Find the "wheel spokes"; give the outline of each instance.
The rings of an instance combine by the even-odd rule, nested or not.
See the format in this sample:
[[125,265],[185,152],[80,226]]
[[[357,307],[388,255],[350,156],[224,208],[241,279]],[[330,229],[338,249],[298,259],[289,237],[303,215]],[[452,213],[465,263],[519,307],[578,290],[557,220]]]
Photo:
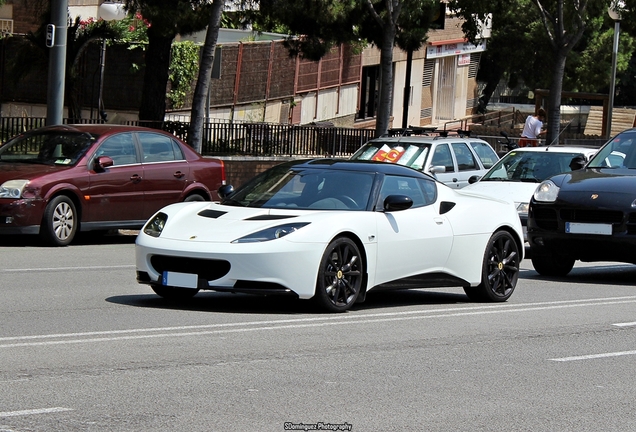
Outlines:
[[324,274],[327,295],[333,304],[339,306],[343,306],[349,304],[355,296],[357,292],[357,279],[361,274],[360,270],[358,266],[359,258],[349,245],[340,245],[333,250],[329,255],[327,265],[325,269]]

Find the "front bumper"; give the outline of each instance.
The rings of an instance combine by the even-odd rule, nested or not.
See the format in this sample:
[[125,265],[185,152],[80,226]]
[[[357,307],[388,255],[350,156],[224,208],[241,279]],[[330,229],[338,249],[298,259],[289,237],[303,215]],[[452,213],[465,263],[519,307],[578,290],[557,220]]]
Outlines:
[[300,298],[310,298],[314,296],[319,264],[326,245],[319,243],[295,243],[282,239],[259,243],[234,244],[228,243],[216,243],[154,238],[141,233],[136,243],[137,282],[152,285],[161,285],[164,271],[176,272],[197,275],[198,289],[232,292],[245,292],[255,294],[281,294],[296,295]]

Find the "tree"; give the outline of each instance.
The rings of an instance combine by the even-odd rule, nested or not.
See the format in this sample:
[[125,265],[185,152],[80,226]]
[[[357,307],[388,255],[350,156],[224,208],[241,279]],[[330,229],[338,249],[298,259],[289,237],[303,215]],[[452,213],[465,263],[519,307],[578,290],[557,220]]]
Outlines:
[[[92,42],[103,39],[113,40],[122,37],[122,29],[111,26],[107,21],[93,19],[83,20],[78,16],[72,24],[68,26],[66,65],[65,72],[65,93],[64,97],[68,111],[68,116],[73,122],[81,119],[82,102],[79,98],[81,94],[79,90],[80,80],[78,73],[78,65],[79,61]],[[48,10],[43,16],[42,23],[36,32],[26,34],[16,54],[9,62],[10,76],[18,80],[33,73],[45,73],[48,69],[48,58],[50,50],[45,46],[46,25],[49,21],[50,12]]]
[[145,121],[164,121],[166,105],[166,89],[169,77],[170,57],[172,43],[177,34],[186,35],[204,29],[207,24],[209,14],[207,10],[209,6],[205,0],[126,0],[125,5],[126,10],[139,12],[150,24],[147,30],[148,42],[145,54],[145,68],[139,119]]
[[[546,59],[545,67],[549,72],[549,89],[550,93],[547,104],[548,116],[548,131],[546,141],[551,143],[558,139],[560,126],[561,93],[563,89],[567,60],[571,58],[577,44],[582,41],[587,29],[588,25],[593,24],[595,19],[605,17],[611,0],[583,0],[572,2],[558,0],[550,2],[545,0],[532,0],[528,4],[542,29],[543,40],[549,48],[549,55]],[[498,0],[451,0],[450,7],[460,16],[465,19],[464,31],[469,39],[474,40],[479,27],[479,20],[484,20],[488,13],[503,10],[510,10],[511,2],[505,2]],[[529,70],[535,65],[540,55],[529,56],[527,52],[525,59],[528,63]],[[496,21],[493,16],[493,29],[506,23]],[[526,45],[535,43],[537,39],[525,40]],[[522,20],[523,14],[518,12],[515,19]],[[636,3],[632,0],[625,3]],[[517,35],[513,35],[516,43]],[[543,46],[539,40],[538,46]]]
[[221,18],[225,3],[225,0],[213,0],[211,8],[204,46],[201,52],[201,57],[198,77],[193,98],[190,127],[188,135],[188,143],[200,153],[202,149],[202,135],[204,120],[205,106],[208,95],[212,70],[214,61],[214,55],[218,37]]
[[424,43],[432,18],[438,4],[436,0],[257,0],[258,8],[253,8],[251,19],[259,29],[271,31],[282,28],[287,29],[293,36],[286,41],[292,55],[298,54],[311,59],[317,59],[326,54],[334,44],[356,42],[362,39],[377,46],[380,50],[381,75],[380,94],[376,124],[376,134],[379,136],[387,134],[391,112],[393,84],[393,48],[398,43],[403,49],[418,48]]

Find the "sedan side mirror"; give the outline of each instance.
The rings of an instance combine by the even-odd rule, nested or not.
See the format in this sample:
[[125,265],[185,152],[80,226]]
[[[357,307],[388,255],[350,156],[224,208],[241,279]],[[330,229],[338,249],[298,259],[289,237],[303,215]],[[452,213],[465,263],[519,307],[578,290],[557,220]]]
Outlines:
[[108,167],[114,166],[114,162],[112,158],[108,156],[100,156],[98,157],[97,157],[94,163],[94,170],[99,172],[103,172]]
[[469,177],[468,182],[469,184],[473,184],[477,182],[481,177],[477,175],[472,175],[474,176]]
[[409,209],[414,204],[411,198],[405,195],[390,195],[385,198],[383,205],[385,211],[399,211]]
[[219,188],[217,192],[220,198],[223,199],[233,194],[234,193],[234,189],[232,185],[224,185]]
[[429,172],[433,174],[440,173],[445,173],[446,171],[446,167],[444,166],[439,165],[437,166],[431,166],[429,170]]

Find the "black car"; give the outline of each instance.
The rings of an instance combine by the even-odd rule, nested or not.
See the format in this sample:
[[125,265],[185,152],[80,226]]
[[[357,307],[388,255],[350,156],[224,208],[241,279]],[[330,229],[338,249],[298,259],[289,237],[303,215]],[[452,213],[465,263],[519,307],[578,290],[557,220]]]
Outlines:
[[528,223],[528,238],[531,248],[532,261],[537,273],[548,276],[565,276],[570,272],[576,260],[588,262],[609,261],[636,263],[636,128],[624,131],[604,145],[583,169],[554,176],[542,182],[535,192],[530,203]]

